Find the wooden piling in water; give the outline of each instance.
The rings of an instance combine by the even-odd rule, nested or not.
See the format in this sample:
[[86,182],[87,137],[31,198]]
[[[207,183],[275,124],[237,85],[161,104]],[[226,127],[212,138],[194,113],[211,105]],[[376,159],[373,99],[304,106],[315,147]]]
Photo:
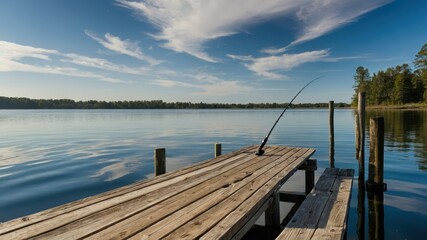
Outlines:
[[357,119],[356,120],[356,139],[357,137],[356,146],[356,157],[358,160],[359,170],[358,175],[358,204],[357,208],[358,214],[357,230],[359,239],[365,239],[365,178],[364,154],[365,124],[365,92],[359,92],[358,97],[358,112],[356,115]]
[[384,175],[383,170],[384,172],[384,117],[375,117],[370,119],[370,145],[369,168],[369,172],[367,184],[367,191],[386,191],[386,186],[383,181]]
[[355,115],[355,140],[356,156],[356,160],[360,159],[359,158],[360,146],[360,134],[359,125],[359,116],[357,112]]
[[[364,163],[364,157],[365,137],[365,119],[366,97],[365,92],[360,92],[358,95],[358,103],[359,129],[359,140],[360,138],[359,145],[359,152],[358,159],[363,161]],[[363,155],[363,160],[362,158]]]
[[222,153],[222,147],[221,143],[215,143],[214,146],[214,156],[215,158],[221,155]]
[[334,120],[334,101],[330,101],[329,104],[329,140],[330,144],[329,149],[330,161],[330,167],[333,168],[335,167],[334,160]]
[[158,176],[163,174],[166,173],[166,152],[165,148],[158,148],[154,150],[154,161],[155,175]]
[[368,179],[366,183],[366,187],[368,198],[368,206],[369,210],[368,221],[368,227],[369,239],[384,239],[384,208],[383,204],[384,194],[387,185],[383,181],[384,175],[383,171],[384,167],[384,117],[375,117],[370,119],[370,141],[369,172]]
[[359,131],[360,147],[358,156],[359,164],[359,181],[360,179],[363,184],[365,180],[365,153],[364,149],[365,143],[365,107],[366,99],[365,92],[360,92],[358,95],[358,106],[359,126]]

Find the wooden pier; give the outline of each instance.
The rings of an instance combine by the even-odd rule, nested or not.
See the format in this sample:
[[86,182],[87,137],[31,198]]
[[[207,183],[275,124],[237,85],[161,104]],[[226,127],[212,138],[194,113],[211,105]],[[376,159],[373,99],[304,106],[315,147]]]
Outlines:
[[[50,209],[31,215],[0,224],[0,239],[26,239],[30,238],[45,239],[193,239],[241,239],[265,211],[266,225],[280,227],[279,201],[285,196],[293,195],[279,192],[280,187],[299,169],[306,169],[306,194],[314,187],[314,174],[313,161],[308,159],[316,150],[308,148],[297,148],[281,146],[268,146],[263,156],[255,156],[256,146],[250,146],[183,169],[171,172],[108,192]],[[347,206],[343,211],[349,211]]]

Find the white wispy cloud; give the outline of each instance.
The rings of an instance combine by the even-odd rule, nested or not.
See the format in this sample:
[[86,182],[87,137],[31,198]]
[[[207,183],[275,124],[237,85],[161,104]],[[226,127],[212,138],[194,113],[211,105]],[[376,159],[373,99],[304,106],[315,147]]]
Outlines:
[[254,87],[247,84],[243,82],[234,80],[225,80],[213,75],[209,74],[205,72],[199,72],[197,73],[182,73],[178,76],[177,74],[176,77],[184,78],[191,81],[191,83],[183,81],[167,79],[160,79],[151,81],[151,84],[163,87],[170,88],[174,88],[178,87],[185,88],[192,88],[195,90],[194,95],[211,96],[222,96],[240,94],[245,94],[250,92],[254,90]]
[[[97,80],[114,83],[128,83],[130,82],[105,76],[104,75],[88,71],[84,71],[80,69],[71,67],[52,66],[58,63],[52,60],[52,56],[66,58],[61,60],[68,61],[75,64],[84,65],[82,60],[86,60],[86,66],[101,68],[113,71],[124,72],[137,72],[137,70],[115,65],[106,61],[102,61],[102,59],[94,59],[74,54],[65,54],[55,50],[33,47],[5,41],[0,41],[0,72],[25,72],[64,75],[76,77],[97,79]],[[31,64],[23,62],[27,58],[33,58],[45,61],[50,64]]]
[[[115,0],[120,6],[131,9],[138,15],[158,27],[159,33],[150,34],[156,39],[165,42],[162,46],[177,52],[187,53],[205,61],[218,62],[219,60],[209,55],[206,51],[204,44],[208,41],[238,33],[245,32],[244,28],[252,24],[273,19],[278,16],[287,16],[299,25],[296,29],[301,29],[296,38],[288,46],[279,48],[267,48],[261,52],[271,54],[279,54],[285,52],[288,47],[320,37],[344,25],[357,20],[362,15],[392,1],[393,0],[350,0],[346,1],[338,0],[271,0],[260,3],[259,0],[183,0],[179,1],[161,0]],[[290,22],[283,22],[283,24],[290,24]],[[284,38],[284,42],[289,41]]]
[[22,63],[17,61],[6,59],[0,57],[0,72],[20,72],[37,73],[52,74],[68,76],[86,78],[90,78],[95,79],[106,82],[115,83],[130,83],[122,80],[104,76],[105,75],[97,74],[92,72],[84,71],[75,68],[67,67],[56,67],[48,65],[44,65],[40,66]]
[[354,0],[350,1],[334,0],[316,0],[308,4],[301,7],[297,13],[298,19],[302,22],[303,28],[297,39],[290,44],[293,45],[306,41],[314,39],[356,20],[362,15],[386,4],[391,2],[391,0]]
[[250,24],[262,21],[286,13],[296,11],[297,7],[303,2],[308,3],[308,0],[293,1],[275,0],[264,1],[261,3],[257,0],[236,0],[232,1],[226,0],[206,0],[202,1],[192,0],[173,1],[167,0],[138,1],[116,0],[119,5],[133,10],[136,14],[147,19],[158,28],[160,32],[152,35],[155,39],[160,40],[165,42],[163,46],[177,52],[183,52],[194,56],[200,59],[211,62],[218,62],[218,59],[216,59],[206,53],[203,45],[207,41],[232,35],[241,32],[242,28]]
[[183,82],[179,81],[164,79],[157,79],[159,80],[154,80],[150,83],[153,85],[155,85],[169,88],[174,87],[184,87],[197,88],[197,86],[193,84]]
[[110,71],[117,72],[132,74],[145,74],[150,70],[147,68],[142,67],[136,68],[134,68],[128,67],[124,65],[115,64],[111,62],[104,59],[89,57],[72,53],[70,54],[63,54],[66,58],[59,60],[62,62],[66,62],[71,63],[77,65],[95,68],[102,69]]
[[24,58],[34,58],[44,60],[50,60],[49,55],[54,54],[59,54],[59,52],[55,50],[39,48],[17,44],[15,43],[4,41],[0,41],[0,58],[5,59],[14,60],[18,60]]
[[152,65],[156,65],[162,62],[155,59],[144,54],[143,53],[137,42],[132,41],[128,39],[127,40],[123,40],[118,37],[113,35],[109,33],[105,33],[104,38],[99,37],[94,33],[88,30],[85,30],[85,34],[94,40],[100,43],[101,45],[110,50],[122,54],[127,55],[146,62]]
[[297,38],[285,47],[277,48],[267,48],[261,51],[261,52],[274,55],[282,53],[292,46],[315,39],[333,31],[352,22],[356,21],[365,14],[388,3],[392,2],[392,0],[359,0],[355,1],[353,0],[349,1],[335,0],[316,0],[309,3],[301,5],[296,13],[296,17],[299,21],[299,25],[298,29],[302,29],[297,33]]
[[286,75],[280,74],[281,71],[288,71],[305,63],[328,60],[329,52],[328,48],[323,50],[312,51],[294,54],[284,54],[277,56],[273,56],[261,57],[257,58],[249,56],[238,56],[229,54],[228,57],[246,62],[249,62],[244,64],[247,69],[254,72],[260,76],[271,79],[286,79]]
[[288,45],[287,47],[277,48],[272,48],[272,47],[261,50],[261,53],[265,53],[270,55],[274,55],[279,54],[284,52],[288,49]]

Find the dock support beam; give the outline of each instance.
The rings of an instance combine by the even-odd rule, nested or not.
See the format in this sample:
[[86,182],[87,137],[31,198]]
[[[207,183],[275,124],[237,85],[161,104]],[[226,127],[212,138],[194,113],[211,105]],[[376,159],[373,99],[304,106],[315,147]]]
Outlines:
[[214,146],[214,156],[215,158],[221,155],[222,153],[222,147],[221,143],[215,143]]
[[329,162],[330,164],[330,168],[334,168],[335,167],[334,160],[334,120],[334,101],[330,101],[329,104],[329,139],[330,145],[329,150],[330,158]]
[[359,148],[358,158],[361,163],[362,163],[363,169],[358,169],[360,170],[364,170],[364,161],[365,149],[364,151],[365,143],[365,120],[366,110],[365,112],[366,105],[365,107],[366,101],[366,96],[365,92],[360,92],[358,95],[358,112],[359,122],[358,120],[359,126],[358,130],[359,134]]
[[310,159],[308,160],[307,160],[306,164],[300,167],[299,170],[305,170],[305,192],[306,194],[310,193],[314,186],[315,180],[315,170],[317,170],[317,160],[315,159]]
[[[359,166],[358,179],[358,204],[357,208],[358,214],[357,231],[360,239],[364,239],[365,229],[365,177],[364,154],[364,149],[365,127],[365,92],[359,92],[358,97],[358,114],[356,135],[358,138],[356,144],[356,156],[358,160]],[[357,145],[359,147],[357,150]]]
[[166,152],[165,148],[158,148],[154,150],[154,161],[155,175],[158,176],[163,174],[166,173]]
[[383,192],[387,190],[387,185],[383,182],[384,156],[384,117],[375,117],[370,119],[370,145],[369,168],[368,180],[366,182],[366,187],[368,199],[368,227],[369,239],[384,239],[384,206],[383,204],[384,196]]
[[386,185],[383,181],[384,172],[384,117],[375,117],[370,119],[370,145],[369,168],[369,172],[368,179],[366,183],[366,187],[367,191],[373,191],[377,192],[386,190]]
[[355,157],[357,161],[359,159],[360,145],[360,135],[359,126],[360,128],[359,120],[359,116],[357,112],[355,114],[355,144],[356,152]]
[[280,226],[280,198],[278,190],[273,193],[273,198],[272,202],[265,212],[265,226],[271,227],[275,227],[279,228]]

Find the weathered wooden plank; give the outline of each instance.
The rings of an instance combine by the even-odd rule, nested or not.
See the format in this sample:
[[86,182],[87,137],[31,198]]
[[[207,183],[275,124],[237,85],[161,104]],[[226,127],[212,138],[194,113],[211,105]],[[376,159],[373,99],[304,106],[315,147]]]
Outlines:
[[[248,183],[246,187],[236,192],[232,195],[223,201],[219,203],[205,212],[201,215],[195,218],[180,228],[173,232],[169,235],[164,238],[166,239],[176,239],[180,238],[189,239],[197,238],[208,230],[240,205],[244,201],[252,195],[260,188],[270,179],[276,174],[284,169],[290,162],[282,161],[272,168],[265,174]],[[288,161],[294,161],[299,158],[293,155],[292,157],[287,157],[291,160]],[[304,152],[307,150],[299,150]],[[264,196],[267,198],[268,196]]]
[[[266,153],[271,153],[260,158],[253,154],[249,158],[255,157],[257,158],[239,165],[233,168],[232,170],[225,173],[217,173],[218,176],[181,193],[172,199],[168,199],[155,205],[144,211],[139,212],[132,216],[114,224],[104,230],[90,236],[89,239],[98,239],[106,237],[113,237],[120,233],[120,237],[129,236],[136,234],[145,228],[165,218],[169,217],[181,209],[210,194],[215,194],[215,191],[221,190],[229,188],[232,190],[240,183],[250,182],[254,177],[254,173],[257,170],[262,168],[267,165],[267,168],[261,171],[267,170],[275,164],[267,164],[290,149],[279,149],[279,153],[270,151]],[[233,191],[223,191],[219,198],[224,197],[224,198],[233,193]],[[203,208],[197,208],[197,206],[193,206],[193,210],[203,210]],[[199,214],[197,211],[191,211],[195,215]],[[217,203],[215,200],[213,204]]]
[[320,177],[318,181],[315,186],[314,191],[328,191],[332,188],[337,176],[338,176],[340,169],[336,168],[326,168],[324,172]]
[[344,235],[346,227],[346,222],[348,211],[354,170],[350,169],[326,169],[316,184],[315,188],[307,197],[291,221],[277,239],[342,239]]
[[[67,238],[67,236],[87,236],[94,232],[105,230],[94,235],[95,240],[103,237],[98,236],[108,230],[112,235],[117,234],[119,238],[123,238],[133,231],[117,230],[117,226],[133,227],[129,222],[141,222],[141,219],[146,219],[154,221],[154,216],[159,216],[158,209],[171,209],[170,207],[178,208],[181,205],[176,204],[177,199],[192,200],[196,195],[201,196],[208,193],[216,187],[220,187],[224,184],[229,184],[226,177],[233,176],[229,181],[238,181],[242,178],[246,177],[245,173],[238,175],[234,175],[236,168],[245,168],[244,163],[251,162],[250,160],[256,156],[252,154],[242,161],[236,162],[217,170],[219,172],[211,172],[197,178],[189,178],[182,181],[175,185],[160,189],[159,191],[150,192],[142,197],[104,210],[79,219],[63,226],[62,227],[39,236],[49,238],[52,236],[63,238]],[[221,170],[226,170],[222,179],[226,182],[212,180],[212,178],[220,174]],[[201,192],[194,189],[199,183],[203,183]],[[177,194],[181,194],[182,192],[186,194],[181,197],[176,197]]]
[[314,239],[319,239],[325,236],[327,232],[333,232],[335,239],[343,239],[345,234],[346,226],[346,222],[350,200],[354,171],[347,169],[341,169],[338,178],[333,187],[332,190],[333,191],[326,205],[322,215],[320,219],[316,230],[312,237]]
[[254,151],[256,146],[231,153],[206,162],[125,187],[29,216],[27,219],[16,220],[0,225],[0,239],[44,238],[69,239],[83,238],[96,239],[108,238],[115,239],[129,238],[140,239],[148,238],[153,239],[164,238],[174,239],[175,237],[190,238],[199,237],[206,233],[203,237],[209,238],[210,234],[224,238],[231,238],[238,232],[243,234],[253,219],[268,202],[272,195],[284,181],[288,179],[297,169],[314,151],[313,149],[301,149],[281,147],[267,147],[264,156],[255,156]]
[[330,240],[343,239],[346,229],[343,227],[329,227],[329,226],[325,228],[317,228],[312,238],[310,239],[321,240]]
[[[266,165],[265,166],[256,171],[249,177],[241,181],[235,183],[226,187],[219,189],[218,191],[211,194],[210,193],[211,197],[207,197],[185,207],[171,215],[157,222],[151,226],[134,236],[135,239],[140,239],[146,237],[153,239],[158,239],[162,238],[171,232],[175,230],[194,218],[213,207],[217,204],[225,199],[237,191],[240,190],[256,178],[265,174],[267,170],[268,170],[277,165],[278,160],[272,161],[271,158],[266,160],[271,162],[269,164],[265,164],[266,161],[261,163]],[[288,154],[292,154],[291,150]]]
[[[177,187],[182,187],[182,182],[184,180],[192,181],[192,184],[196,185],[199,183],[216,176],[216,171],[225,170],[229,170],[248,160],[247,156],[255,156],[252,151],[246,154],[234,155],[230,158],[224,158],[223,161],[226,164],[215,164],[206,166],[204,172],[199,169],[192,172],[191,171],[184,175],[180,175],[170,180],[159,182],[156,184],[150,184],[143,188],[138,188],[125,194],[119,195],[113,198],[108,198],[103,201],[96,201],[96,203],[79,208],[78,207],[72,211],[67,211],[64,213],[51,218],[43,219],[45,221],[41,224],[30,225],[24,228],[20,228],[13,232],[8,233],[2,227],[2,231],[6,232],[6,233],[0,236],[7,238],[11,237],[15,239],[26,236],[35,236],[46,232],[52,229],[58,228],[68,223],[72,223],[87,216],[91,216],[92,215],[110,208],[115,209],[123,208],[119,204],[125,203],[130,205],[139,204],[134,206],[143,206],[147,207],[155,204],[155,200],[160,201],[179,193]],[[162,192],[152,193],[160,188]],[[33,218],[37,222],[41,223],[37,218]],[[146,196],[142,199],[137,198],[141,196]],[[181,184],[180,186],[175,186],[176,183]],[[205,174],[208,169],[210,174]],[[156,195],[161,193],[160,197]],[[141,201],[146,200],[146,202]]]
[[203,174],[204,172],[209,171],[217,167],[228,164],[229,161],[233,161],[239,158],[244,158],[243,153],[252,154],[256,150],[257,146],[250,146],[233,152],[205,162],[197,165],[193,165],[155,178],[143,181],[130,185],[126,186],[98,195],[79,200],[53,208],[28,216],[10,221],[6,223],[0,223],[0,235],[37,223],[54,218],[61,215],[80,209],[82,209],[113,198],[119,197],[140,189],[144,189],[151,186],[156,185],[159,187],[172,184],[181,180],[189,175]]
[[329,198],[330,193],[321,191],[323,192],[310,193],[302,204],[299,209],[280,235],[277,239],[311,239],[314,232],[317,227],[317,224],[321,216],[322,212]]
[[257,211],[268,198],[270,196],[278,190],[282,184],[284,182],[290,178],[298,167],[308,158],[314,153],[314,149],[306,149],[306,152],[301,152],[300,156],[296,158],[291,162],[284,163],[276,174],[262,185],[250,198],[246,198],[242,204],[241,204],[234,210],[224,218],[214,227],[204,234],[200,239],[230,239],[249,221],[251,216]]

